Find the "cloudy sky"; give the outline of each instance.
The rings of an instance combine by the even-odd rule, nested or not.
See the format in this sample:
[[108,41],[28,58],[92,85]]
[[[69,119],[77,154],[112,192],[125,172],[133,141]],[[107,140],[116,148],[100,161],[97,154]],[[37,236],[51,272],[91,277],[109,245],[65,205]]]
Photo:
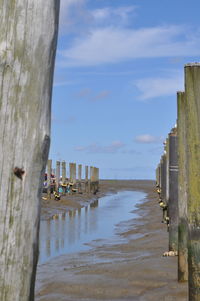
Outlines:
[[200,0],[61,0],[60,23],[59,37],[54,80],[52,118],[52,138],[50,156],[54,161],[63,160],[80,164],[100,167],[100,178],[127,179],[155,179],[155,170],[163,149],[163,142],[169,131],[176,122],[176,92],[184,89],[184,63],[199,61],[200,49],[200,21],[199,17],[200,5]]

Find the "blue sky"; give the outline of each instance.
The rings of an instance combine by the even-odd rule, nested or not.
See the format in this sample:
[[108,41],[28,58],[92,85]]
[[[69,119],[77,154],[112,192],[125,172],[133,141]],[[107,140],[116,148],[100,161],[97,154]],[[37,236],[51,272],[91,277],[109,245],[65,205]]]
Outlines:
[[184,89],[184,63],[199,61],[200,47],[200,23],[199,18],[200,4],[199,0],[72,0],[61,0],[60,26],[54,80],[52,114],[52,135],[50,155],[54,162],[59,159],[80,164],[100,167],[100,178],[125,179],[155,179],[155,170],[163,150],[163,141],[176,121],[176,92]]

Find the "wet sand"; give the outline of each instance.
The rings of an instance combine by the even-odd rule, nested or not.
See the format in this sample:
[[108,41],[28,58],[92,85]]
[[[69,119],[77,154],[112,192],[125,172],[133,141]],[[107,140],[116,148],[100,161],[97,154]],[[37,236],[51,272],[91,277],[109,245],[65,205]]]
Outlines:
[[[119,240],[118,244],[109,244],[103,241],[96,241],[92,243],[92,247],[89,251],[76,254],[69,254],[58,257],[45,264],[38,266],[36,289],[36,301],[70,301],[79,300],[83,301],[108,300],[113,300],[117,301],[124,300],[139,300],[143,301],[150,300],[155,301],[159,300],[168,301],[178,300],[183,301],[187,301],[187,283],[177,283],[177,257],[163,257],[162,253],[168,250],[168,234],[166,230],[166,225],[161,223],[162,213],[158,204],[158,199],[155,189],[155,183],[152,181],[101,181],[100,188],[99,197],[122,190],[131,190],[142,191],[146,193],[146,198],[139,203],[136,210],[138,215],[138,219],[133,219],[127,222],[125,227],[119,225],[118,230]],[[46,218],[57,211],[76,207],[83,206],[94,199],[94,195],[89,197],[83,196],[71,196],[59,202],[47,201],[43,205],[43,218]],[[127,242],[121,242],[120,237],[125,237]]]

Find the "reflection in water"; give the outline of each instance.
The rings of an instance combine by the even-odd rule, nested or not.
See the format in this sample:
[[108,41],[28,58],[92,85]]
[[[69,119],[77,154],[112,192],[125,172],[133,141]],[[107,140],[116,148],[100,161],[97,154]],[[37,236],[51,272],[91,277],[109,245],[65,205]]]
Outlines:
[[99,203],[99,200],[98,199],[96,200],[92,203],[90,204],[90,208],[97,208]]
[[[47,257],[50,257],[51,253],[50,237],[50,235],[49,235],[46,240],[46,249]],[[50,231],[50,220],[48,220],[47,223],[47,230],[49,234]]]
[[89,243],[93,240],[109,238],[115,235],[114,231],[115,225],[122,221],[134,218],[135,214],[130,212],[134,209],[135,204],[144,197],[144,193],[138,192],[129,192],[121,192],[115,195],[107,196],[96,200],[94,203],[87,207],[81,208],[77,210],[71,210],[65,213],[55,214],[51,220],[41,221],[40,230],[40,258],[39,262],[43,263],[56,256],[63,254],[77,252],[89,249],[88,243]]

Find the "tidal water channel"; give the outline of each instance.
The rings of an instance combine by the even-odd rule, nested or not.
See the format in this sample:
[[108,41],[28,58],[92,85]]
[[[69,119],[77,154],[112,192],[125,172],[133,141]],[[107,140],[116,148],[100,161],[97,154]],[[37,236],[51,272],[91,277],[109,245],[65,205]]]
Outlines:
[[117,226],[121,225],[125,226],[127,221],[136,217],[138,215],[132,210],[136,209],[135,205],[146,196],[144,193],[135,191],[123,191],[116,194],[109,195],[98,199],[87,207],[85,207],[71,211],[60,213],[53,219],[41,221],[40,228],[40,256],[39,263],[42,264],[55,257],[63,254],[76,253],[91,248],[92,241],[99,241],[107,239],[118,239],[117,230]]

